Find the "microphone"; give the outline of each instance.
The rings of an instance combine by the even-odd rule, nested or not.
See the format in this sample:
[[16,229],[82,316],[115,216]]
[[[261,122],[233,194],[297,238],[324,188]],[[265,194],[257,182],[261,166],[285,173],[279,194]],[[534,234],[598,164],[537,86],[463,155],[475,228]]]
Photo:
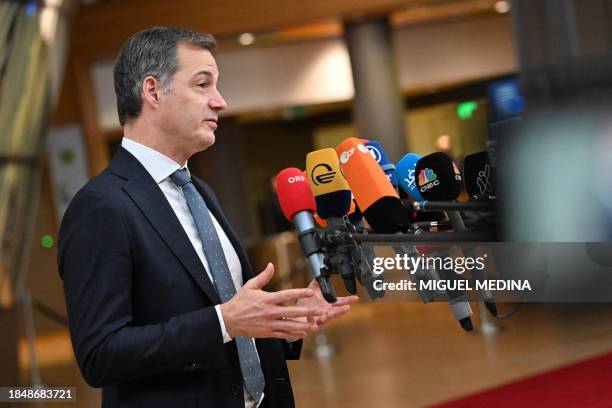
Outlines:
[[347,138],[336,149],[342,171],[355,197],[356,203],[370,226],[375,232],[384,233],[392,233],[409,229],[409,214],[402,204],[397,193],[380,167],[359,138]]
[[277,195],[282,211],[288,221],[295,223],[301,247],[307,259],[311,270],[320,287],[323,296],[329,303],[333,303],[337,300],[334,289],[329,279],[329,271],[324,262],[324,256],[322,252],[319,238],[316,231],[313,217],[316,207],[315,201],[311,190],[302,171],[296,168],[287,168],[278,173],[276,180],[277,186]]
[[338,157],[334,149],[330,148],[326,148],[308,153],[306,157],[306,173],[315,198],[317,213],[320,217],[327,220],[335,218],[343,218],[349,211],[351,206],[352,194],[349,186],[341,172]]
[[465,183],[468,194],[470,198],[483,199],[488,199],[495,198],[495,189],[492,170],[492,167],[489,160],[489,155],[487,151],[483,151],[468,155],[464,159],[464,167]]
[[[394,179],[397,181],[397,178],[395,174],[395,167],[391,168],[391,166],[383,167],[384,163],[389,164],[388,161],[387,156],[381,144],[376,141],[372,149],[368,149],[375,159],[378,158],[377,162],[385,173],[393,173]],[[410,278],[420,287],[419,281],[438,280],[439,276],[436,271],[430,270],[418,269],[414,274],[410,274]],[[410,245],[404,246],[396,245],[392,247],[398,255],[407,255],[410,257],[418,256],[418,252],[414,245]],[[435,300],[439,293],[438,291],[432,291],[424,289],[418,289],[418,292],[423,302],[427,303]],[[450,302],[454,312],[457,307]],[[393,189],[397,189],[397,182],[396,183]],[[388,179],[391,183],[391,178]]]
[[[445,201],[451,201],[456,199],[459,195],[461,191],[461,182],[462,180],[460,172],[453,160],[447,155],[440,152],[436,152],[424,157],[417,162],[416,170],[418,174],[418,179],[417,184],[421,193],[426,200]],[[454,231],[466,231],[467,229],[459,211],[453,210],[449,210],[447,213]],[[492,315],[497,316],[497,309],[492,294],[489,290],[482,290],[485,305]],[[458,292],[452,295],[459,299],[463,299],[466,295]],[[475,279],[480,280],[484,277],[476,271]],[[474,251],[466,249],[466,255],[471,255]]]
[[372,140],[365,143],[365,145],[368,150],[388,178],[393,187],[397,190],[398,182],[396,168],[394,164],[390,161],[379,141]]
[[[351,206],[352,194],[349,186],[341,172],[337,154],[333,148],[327,148],[308,153],[306,157],[306,173],[315,198],[317,214],[328,222],[330,235],[347,231],[343,217],[348,213]],[[340,246],[328,259],[332,267],[341,275],[348,293],[355,294],[357,290],[354,271],[350,255],[350,247],[344,247]]]
[[424,199],[421,195],[417,187],[415,178],[416,164],[419,159],[421,159],[421,156],[415,153],[408,153],[402,157],[402,158],[397,164],[397,177],[400,188],[409,195],[416,201],[424,201]]
[[435,152],[419,159],[416,164],[415,171],[416,183],[421,196],[427,200],[438,201],[448,201],[456,199],[461,193],[462,180],[461,173],[452,159],[446,154],[439,152]]
[[464,160],[464,172],[466,189],[472,204],[490,204],[492,208],[479,210],[475,209],[464,212],[464,216],[473,218],[477,221],[475,228],[482,230],[497,230],[497,222],[493,212],[495,208],[495,196],[494,169],[489,158],[489,152],[482,151],[466,156]]
[[[379,290],[374,287],[374,280],[379,280],[384,281],[384,274],[380,273],[377,277],[373,272],[371,266],[375,257],[375,253],[372,246],[367,245],[363,246],[357,246],[353,248],[351,255],[356,268],[360,272],[357,276],[361,284],[367,291],[372,300],[384,297],[385,292],[384,288]],[[363,234],[367,234],[366,227],[363,216],[352,195],[350,208],[347,216],[348,224],[354,226],[356,230]]]
[[[415,176],[416,168],[416,164],[421,157],[421,156],[415,153],[407,153],[397,164],[397,175],[399,186],[403,192],[411,198],[407,203],[410,209],[414,210],[414,205],[423,203],[425,200],[420,193],[417,185]],[[423,212],[417,211],[412,213],[413,218],[413,222],[427,221],[436,222],[444,221],[446,219],[446,215],[442,212]]]

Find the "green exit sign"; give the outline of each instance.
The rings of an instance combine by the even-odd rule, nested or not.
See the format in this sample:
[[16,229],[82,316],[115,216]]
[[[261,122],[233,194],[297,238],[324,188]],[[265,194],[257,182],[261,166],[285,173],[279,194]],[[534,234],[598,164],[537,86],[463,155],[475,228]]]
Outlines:
[[478,108],[478,103],[474,101],[467,101],[458,104],[456,110],[457,115],[460,120],[466,120],[472,118],[473,114]]

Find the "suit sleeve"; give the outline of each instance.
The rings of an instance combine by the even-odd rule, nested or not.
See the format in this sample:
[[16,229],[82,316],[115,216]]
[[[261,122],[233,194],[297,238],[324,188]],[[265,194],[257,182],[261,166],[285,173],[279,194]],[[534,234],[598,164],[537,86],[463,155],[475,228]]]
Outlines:
[[85,380],[92,386],[99,387],[161,373],[187,371],[189,367],[202,367],[224,354],[220,327],[215,309],[210,307],[175,316],[166,321],[137,327],[132,322],[131,295],[133,264],[129,234],[121,213],[112,200],[100,193],[89,190],[81,190],[72,201],[63,218],[58,241],[58,266],[63,281],[72,341],[78,363]]

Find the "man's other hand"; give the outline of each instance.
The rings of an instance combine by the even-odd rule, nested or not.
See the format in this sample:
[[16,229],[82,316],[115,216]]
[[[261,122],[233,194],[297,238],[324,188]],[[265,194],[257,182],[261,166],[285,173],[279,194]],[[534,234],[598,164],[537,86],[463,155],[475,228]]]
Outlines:
[[359,297],[355,295],[344,297],[338,297],[336,303],[328,303],[323,297],[318,284],[316,280],[313,279],[307,289],[311,289],[314,293],[312,297],[298,299],[296,305],[297,306],[312,308],[316,308],[319,312],[317,315],[307,316],[306,321],[320,325],[326,324],[328,322],[345,314],[349,311],[352,304],[356,303],[359,299]]
[[[320,303],[313,299],[317,294],[321,296],[318,287],[314,291],[311,285],[304,289],[292,289],[275,292],[266,292],[261,289],[271,280],[274,273],[274,266],[269,262],[265,269],[258,275],[246,282],[233,298],[219,306],[228,335],[232,337],[239,336],[244,336],[256,338],[275,338],[295,340],[305,337],[309,333],[318,330],[318,322],[323,313]],[[295,306],[285,306],[284,303],[298,301]]]

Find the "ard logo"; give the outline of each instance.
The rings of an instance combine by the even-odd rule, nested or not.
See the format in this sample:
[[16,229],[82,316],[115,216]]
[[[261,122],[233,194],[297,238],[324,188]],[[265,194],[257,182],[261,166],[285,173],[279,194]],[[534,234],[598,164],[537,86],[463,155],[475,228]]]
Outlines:
[[366,146],[366,147],[370,153],[379,164],[380,162],[382,157],[381,153],[376,147],[369,145]]

